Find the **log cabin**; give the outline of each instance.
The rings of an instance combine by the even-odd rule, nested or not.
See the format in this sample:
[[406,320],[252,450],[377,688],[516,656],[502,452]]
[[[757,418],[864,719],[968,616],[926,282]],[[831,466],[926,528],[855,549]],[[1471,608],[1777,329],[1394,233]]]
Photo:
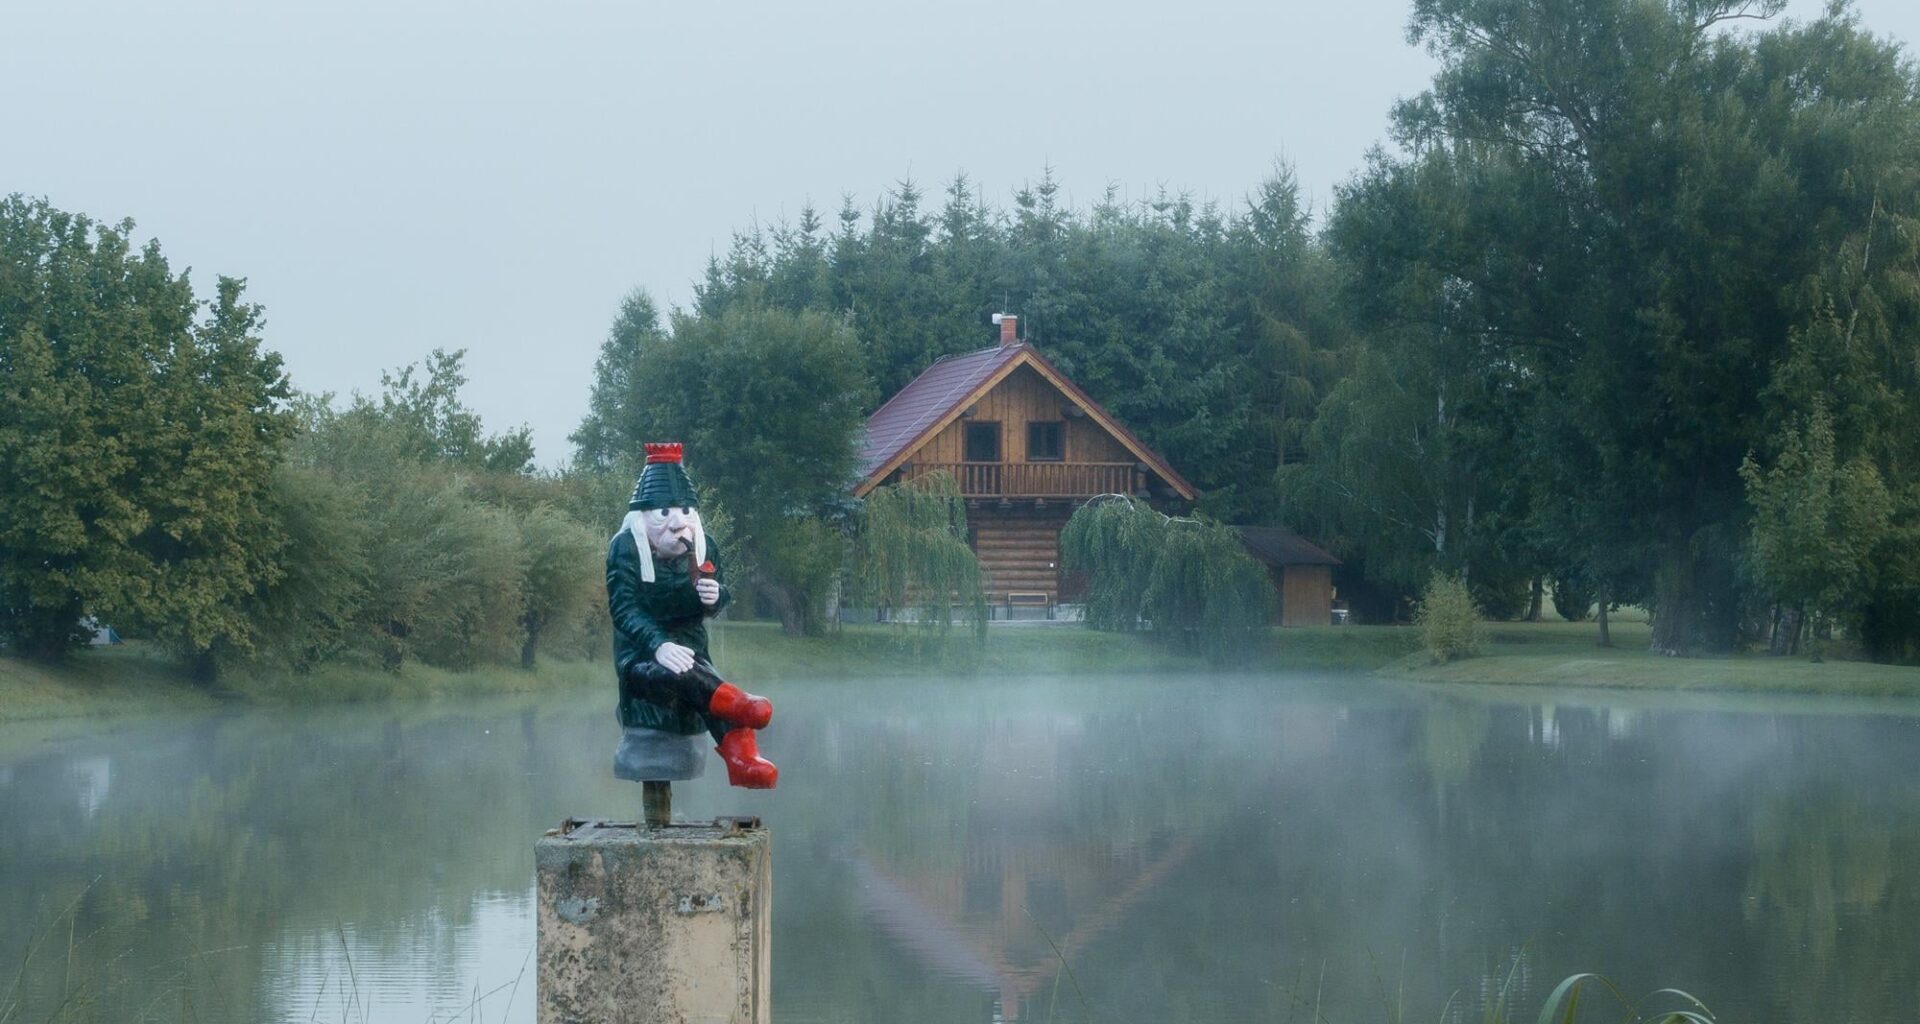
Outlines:
[[1184,509],[1198,496],[1194,487],[1160,455],[1143,443],[1018,335],[1016,316],[999,316],[999,345],[938,360],[872,414],[867,422],[856,498],[880,486],[943,471],[951,475],[967,500],[970,540],[988,578],[988,598],[995,606],[1044,605],[1050,614],[1055,602],[1077,600],[1081,585],[1059,568],[1059,535],[1074,509],[1101,494],[1132,494],[1164,512]]

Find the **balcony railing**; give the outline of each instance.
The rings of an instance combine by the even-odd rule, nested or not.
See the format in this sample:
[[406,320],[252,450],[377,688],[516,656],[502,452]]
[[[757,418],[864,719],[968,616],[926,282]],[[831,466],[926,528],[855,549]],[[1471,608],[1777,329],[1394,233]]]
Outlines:
[[969,497],[1044,498],[1085,498],[1107,493],[1133,493],[1141,482],[1136,463],[1077,463],[1071,462],[983,463],[963,462],[959,463],[913,463],[906,467],[902,477],[910,479],[940,471],[949,473],[959,485],[962,495]]

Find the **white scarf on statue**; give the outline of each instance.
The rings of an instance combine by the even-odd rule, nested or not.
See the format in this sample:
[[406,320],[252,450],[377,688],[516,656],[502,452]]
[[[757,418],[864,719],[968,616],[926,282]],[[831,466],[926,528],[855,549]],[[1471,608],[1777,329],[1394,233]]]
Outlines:
[[[645,518],[646,511],[634,510],[627,513],[623,520],[621,529],[632,535],[637,549],[642,582],[657,582],[652,543],[647,534]],[[694,543],[693,566],[703,565],[707,560],[707,542],[703,525],[696,512],[692,518],[692,526]]]

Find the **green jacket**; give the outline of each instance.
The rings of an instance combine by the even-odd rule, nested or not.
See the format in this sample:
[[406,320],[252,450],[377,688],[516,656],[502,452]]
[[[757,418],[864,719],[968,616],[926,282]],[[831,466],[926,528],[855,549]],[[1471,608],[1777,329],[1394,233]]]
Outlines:
[[707,539],[707,558],[715,566],[714,577],[720,584],[719,600],[712,607],[700,604],[688,574],[690,557],[654,558],[656,581],[648,584],[641,579],[635,537],[624,529],[612,537],[607,558],[607,590],[613,629],[613,653],[620,684],[619,718],[624,727],[644,727],[690,735],[705,731],[701,718],[690,709],[670,709],[629,693],[628,677],[635,670],[651,664],[659,644],[671,641],[692,649],[699,659],[711,660],[705,620],[726,607],[731,599],[719,544],[710,534]]

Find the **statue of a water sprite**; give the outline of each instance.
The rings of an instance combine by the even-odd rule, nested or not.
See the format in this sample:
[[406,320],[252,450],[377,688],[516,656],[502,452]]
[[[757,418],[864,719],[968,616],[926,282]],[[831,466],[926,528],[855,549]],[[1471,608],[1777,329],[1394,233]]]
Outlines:
[[646,463],[636,483],[622,529],[612,538],[607,559],[607,585],[619,684],[618,717],[626,733],[615,759],[615,776],[650,784],[696,778],[706,763],[693,737],[704,731],[713,737],[732,786],[773,789],[779,775],[775,765],[758,754],[756,735],[772,718],[771,702],[723,680],[711,662],[705,622],[731,601],[718,543],[703,531],[697,493],[682,463],[683,449],[680,443],[646,443]]

